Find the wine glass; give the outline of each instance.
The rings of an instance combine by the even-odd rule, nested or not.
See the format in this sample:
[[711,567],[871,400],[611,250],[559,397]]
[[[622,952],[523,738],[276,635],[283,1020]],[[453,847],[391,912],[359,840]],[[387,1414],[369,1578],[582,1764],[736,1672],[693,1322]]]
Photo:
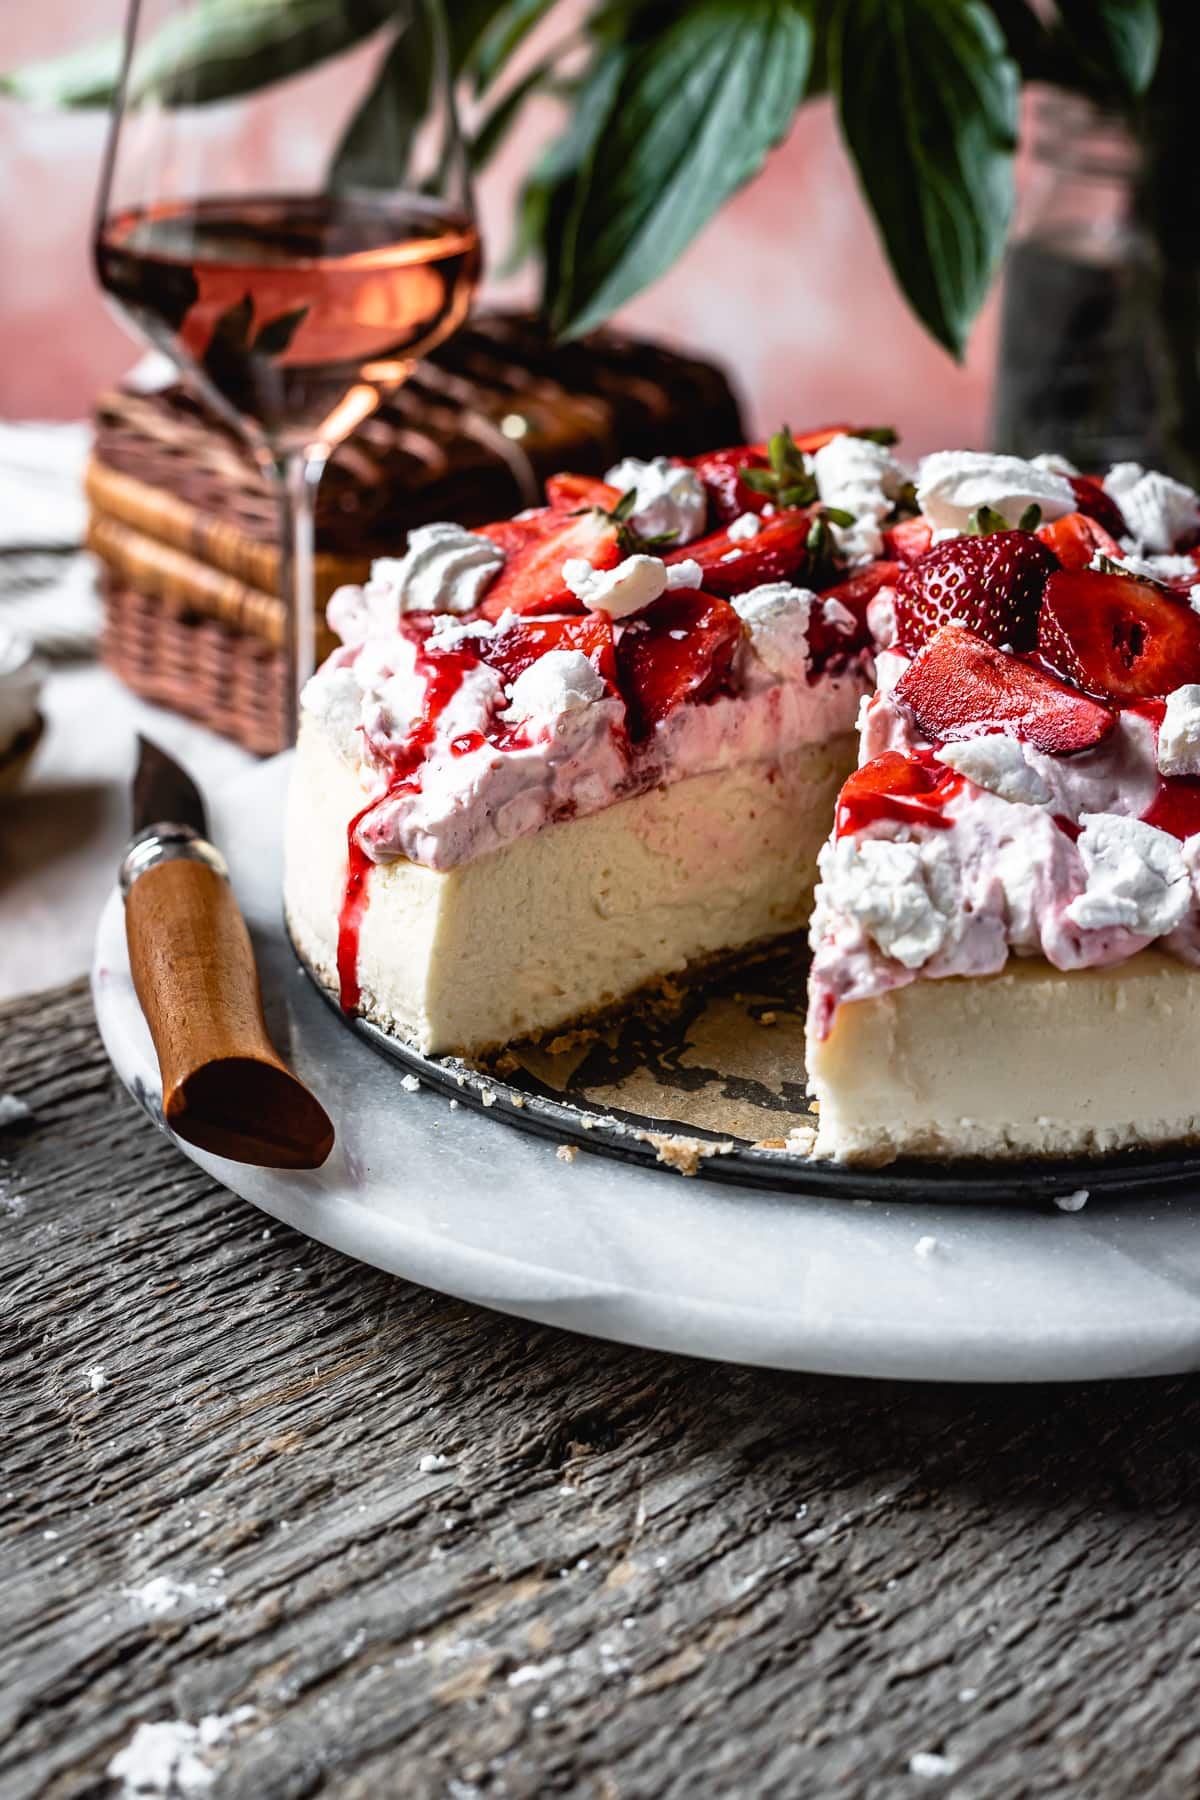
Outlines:
[[280,591],[284,602],[289,734],[294,741],[300,689],[316,662],[313,509],[317,484],[331,451],[409,376],[416,362],[458,327],[468,310],[481,265],[467,157],[458,127],[439,0],[283,0],[270,7],[217,0],[130,0],[124,59],[99,190],[93,253],[100,284],[126,323],[173,359],[183,374],[246,439],[278,492],[281,529]]

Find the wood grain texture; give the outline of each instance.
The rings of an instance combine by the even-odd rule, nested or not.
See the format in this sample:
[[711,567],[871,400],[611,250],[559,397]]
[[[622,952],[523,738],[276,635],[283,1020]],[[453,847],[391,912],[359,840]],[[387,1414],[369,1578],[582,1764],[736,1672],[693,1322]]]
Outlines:
[[[108,1795],[105,1767],[139,1722],[256,1707],[257,1718],[213,1754],[216,1800],[402,1796],[860,1796],[1194,1795],[1200,1785],[1197,1693],[1200,1389],[1192,1379],[1068,1389],[938,1388],[771,1375],[622,1349],[487,1314],[360,1267],[267,1221],[190,1166],[116,1090],[79,985],[0,1009],[0,1087],[27,1100],[34,1120],[0,1133],[3,1329],[0,1790],[5,1797]],[[156,1575],[184,1584],[176,1607],[156,1616],[135,1595]],[[947,1758],[941,1776],[909,1770],[919,1751]],[[436,1451],[452,1465],[422,1473],[420,1457]],[[93,1393],[85,1371],[100,1363],[108,1384]]]

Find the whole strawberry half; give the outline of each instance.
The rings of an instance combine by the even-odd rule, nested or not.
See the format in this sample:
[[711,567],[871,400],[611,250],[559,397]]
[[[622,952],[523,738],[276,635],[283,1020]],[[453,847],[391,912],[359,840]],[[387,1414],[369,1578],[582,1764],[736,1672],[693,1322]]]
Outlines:
[[1071,681],[1093,693],[1121,702],[1165,696],[1178,686],[1200,681],[1200,618],[1183,599],[1171,596],[1156,584],[1125,575],[1083,570],[1057,572],[1047,583],[1038,626],[1037,647],[1043,659]]
[[691,559],[701,565],[703,591],[724,597],[743,592],[763,583],[791,579],[799,573],[807,560],[807,542],[813,521],[807,510],[793,509],[764,520],[756,537],[733,541],[725,528],[664,555],[667,565]]
[[618,684],[627,704],[631,736],[642,737],[680,704],[702,700],[717,688],[726,675],[743,632],[740,618],[726,600],[693,589],[668,592],[624,625],[617,647]]
[[1128,527],[1120,508],[1115,501],[1104,489],[1100,480],[1090,476],[1079,475],[1067,478],[1076,498],[1077,510],[1101,525],[1107,533],[1118,539],[1126,534]]
[[1121,555],[1120,544],[1099,520],[1081,511],[1076,511],[1038,527],[1036,537],[1054,553],[1063,569],[1082,569],[1088,567],[1098,552],[1114,558]]
[[1114,727],[1117,717],[1110,708],[1058,680],[1055,676],[1002,651],[977,634],[961,626],[945,626],[926,645],[899,679],[893,693],[928,737],[940,742],[964,740],[996,730],[1049,754],[1064,755],[1088,749],[1102,741]]
[[1035,640],[1037,613],[1046,579],[1059,565],[1053,553],[1031,533],[1013,528],[984,535],[961,537],[933,546],[902,572],[896,583],[896,620],[899,645],[911,654],[946,624],[961,623],[995,646],[1030,647]]

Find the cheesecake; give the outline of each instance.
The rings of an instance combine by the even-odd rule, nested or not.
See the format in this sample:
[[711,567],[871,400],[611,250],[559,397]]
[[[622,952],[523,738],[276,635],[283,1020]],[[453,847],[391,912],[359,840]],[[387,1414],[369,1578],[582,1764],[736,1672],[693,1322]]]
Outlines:
[[[620,463],[605,482],[565,475],[549,483],[549,506],[473,533],[448,523],[413,530],[402,558],[377,561],[367,584],[338,591],[328,617],[342,644],[305,689],[287,822],[285,900],[290,933],[303,960],[340,1002],[423,1053],[482,1057],[514,1041],[590,1030],[620,1007],[807,926],[819,847],[839,788],[856,761],[856,711],[873,678],[868,606],[896,568],[883,557],[844,555],[833,538],[859,524],[839,507],[829,523],[818,498],[786,505],[810,454],[784,437],[754,460],[760,485],[743,487],[735,461]],[[862,438],[852,453],[898,492],[903,476],[887,448]]]
[[423,1053],[485,1059],[516,1041],[588,1034],[638,998],[668,995],[717,964],[811,928],[807,1066],[819,1157],[876,1164],[900,1157],[1052,1157],[1194,1141],[1200,1131],[1200,708],[1200,501],[1182,482],[1125,463],[1094,479],[1061,460],[940,451],[906,470],[886,433],[837,427],[690,458],[619,462],[603,481],[566,473],[548,482],[545,506],[469,532],[451,522],[414,529],[400,554],[330,600],[329,622],[342,642],[305,689],[286,831],[285,909],[296,950],[337,1002]]

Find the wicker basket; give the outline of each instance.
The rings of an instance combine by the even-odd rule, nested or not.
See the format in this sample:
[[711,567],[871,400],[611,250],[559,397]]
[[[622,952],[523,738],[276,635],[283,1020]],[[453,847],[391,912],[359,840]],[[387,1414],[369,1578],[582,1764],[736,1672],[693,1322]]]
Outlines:
[[[411,525],[446,516],[473,525],[508,514],[531,499],[544,476],[563,467],[599,473],[619,454],[687,453],[742,437],[738,406],[723,376],[713,366],[607,330],[568,346],[555,346],[536,323],[520,315],[484,314],[420,365],[412,381],[335,452],[318,491],[316,592],[322,652],[330,646],[323,606],[336,585],[363,579],[374,556],[397,551]],[[259,753],[274,751],[285,742],[284,623],[275,502],[267,480],[240,441],[185,388],[175,385],[152,394],[121,389],[103,395],[97,409],[95,447],[86,482],[90,508],[88,544],[101,561],[105,621],[100,654],[123,682],[143,696],[205,721]]]

